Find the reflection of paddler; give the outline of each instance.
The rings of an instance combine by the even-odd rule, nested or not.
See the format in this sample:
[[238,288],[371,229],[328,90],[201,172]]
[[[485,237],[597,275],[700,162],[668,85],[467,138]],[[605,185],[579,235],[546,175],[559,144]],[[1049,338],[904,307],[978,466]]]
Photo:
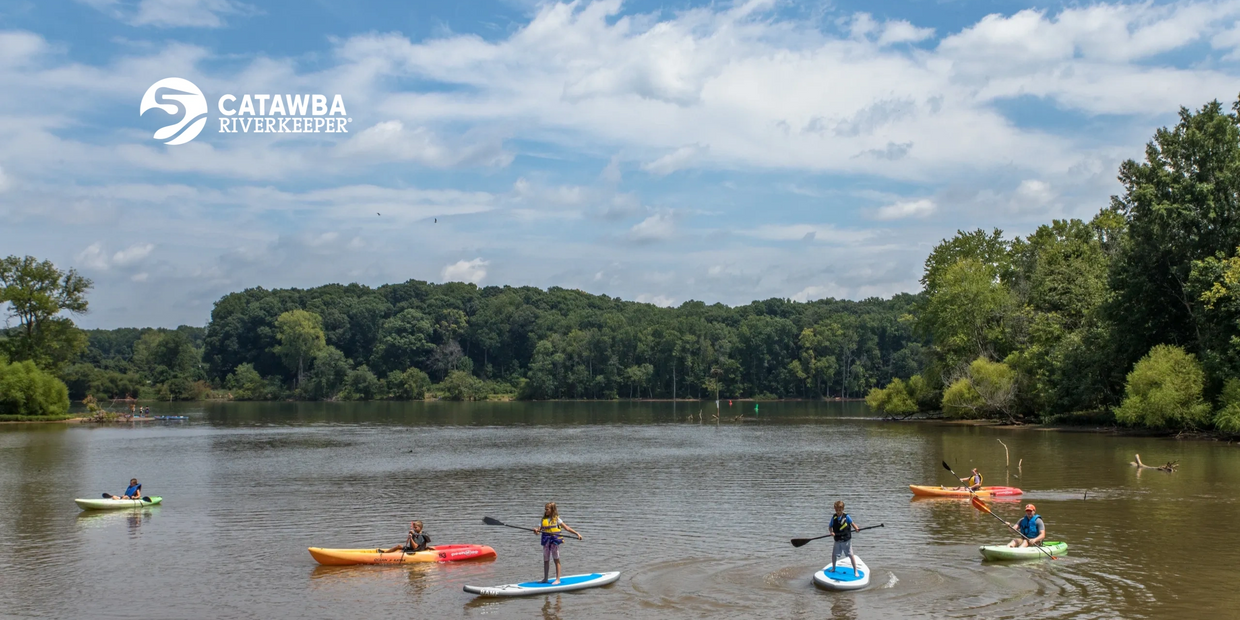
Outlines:
[[541,543],[543,548],[544,562],[544,583],[548,581],[550,562],[554,558],[556,569],[556,578],[552,585],[560,584],[561,575],[561,564],[559,554],[559,546],[562,542],[561,531],[567,531],[577,536],[578,540],[584,540],[581,535],[566,524],[559,517],[556,502],[548,502],[544,509],[544,516],[535,532],[541,534]]

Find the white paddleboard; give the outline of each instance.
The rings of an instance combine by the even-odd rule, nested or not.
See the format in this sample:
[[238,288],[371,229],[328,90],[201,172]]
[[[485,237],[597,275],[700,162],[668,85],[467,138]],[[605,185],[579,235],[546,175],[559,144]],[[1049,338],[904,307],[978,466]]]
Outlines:
[[870,572],[867,565],[862,561],[860,557],[856,557],[856,564],[857,574],[854,574],[854,567],[852,561],[847,555],[838,559],[833,570],[830,564],[814,573],[813,580],[816,585],[830,590],[857,590],[867,587],[870,582]]
[[465,592],[482,596],[498,597],[511,596],[527,596],[591,588],[602,586],[615,582],[619,578],[620,572],[611,572],[576,575],[562,577],[559,584],[552,585],[551,580],[544,582],[538,581],[492,586],[473,586],[467,585],[463,588]]

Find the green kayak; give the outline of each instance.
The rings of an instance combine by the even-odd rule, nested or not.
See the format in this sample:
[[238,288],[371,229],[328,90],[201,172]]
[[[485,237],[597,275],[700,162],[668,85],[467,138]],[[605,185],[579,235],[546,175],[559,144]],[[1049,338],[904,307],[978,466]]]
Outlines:
[[1053,556],[1065,556],[1068,548],[1067,543],[1056,541],[1045,541],[1040,549],[1036,547],[1009,547],[1005,545],[998,545],[980,546],[979,551],[986,560],[1017,560],[1046,558],[1048,553]]
[[[76,499],[74,500],[80,509],[85,510],[107,510],[112,509],[135,508],[157,505],[162,501],[162,497],[158,496],[141,499],[108,499],[104,498],[96,499]],[[151,501],[144,501],[147,499]]]

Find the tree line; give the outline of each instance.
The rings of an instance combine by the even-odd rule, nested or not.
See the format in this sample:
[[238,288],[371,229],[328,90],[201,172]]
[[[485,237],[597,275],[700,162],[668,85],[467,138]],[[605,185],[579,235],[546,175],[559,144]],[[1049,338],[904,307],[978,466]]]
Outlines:
[[1024,237],[1008,237],[1000,230],[961,231],[937,245],[925,261],[920,292],[881,299],[798,302],[775,298],[735,307],[691,301],[670,309],[569,289],[407,282],[374,287],[333,284],[310,289],[251,289],[226,295],[215,304],[206,328],[78,330],[69,315],[86,312],[90,280],[29,256],[0,260],[0,298],[10,321],[0,333],[0,413],[61,412],[70,398],[396,399],[441,398],[605,399],[620,398],[849,398],[865,395],[871,407],[895,416],[938,410],[947,416],[1122,423],[1165,429],[1211,429],[1240,434],[1240,101],[1229,110],[1215,100],[1196,111],[1181,110],[1178,124],[1157,131],[1141,161],[1127,160],[1118,171],[1123,191],[1089,220],[1054,220]]
[[961,232],[937,245],[926,261],[915,311],[917,333],[929,341],[926,368],[908,380],[894,380],[866,396],[872,407],[897,415],[935,409],[956,417],[1109,421],[1170,430],[1213,429],[1240,433],[1240,137],[1239,102],[1229,110],[1215,100],[1196,111],[1182,109],[1176,126],[1157,130],[1141,161],[1126,160],[1118,172],[1124,190],[1090,220],[1055,220],[1025,237],[1005,238],[1000,230]]

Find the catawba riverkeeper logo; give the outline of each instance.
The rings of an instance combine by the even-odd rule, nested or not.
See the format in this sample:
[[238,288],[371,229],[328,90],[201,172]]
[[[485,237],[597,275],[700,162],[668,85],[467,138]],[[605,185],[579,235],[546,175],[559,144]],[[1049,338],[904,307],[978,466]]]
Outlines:
[[[328,96],[320,94],[243,94],[239,97],[230,93],[221,95],[217,101],[219,133],[348,133],[347,126],[353,121],[348,116],[341,95],[335,94],[328,104]],[[154,133],[153,138],[171,146],[185,144],[197,137],[208,124],[209,114],[207,98],[195,84],[182,78],[170,77],[159,80],[148,88],[141,99],[140,116],[156,108],[171,116],[182,115],[179,121],[161,128]]]

